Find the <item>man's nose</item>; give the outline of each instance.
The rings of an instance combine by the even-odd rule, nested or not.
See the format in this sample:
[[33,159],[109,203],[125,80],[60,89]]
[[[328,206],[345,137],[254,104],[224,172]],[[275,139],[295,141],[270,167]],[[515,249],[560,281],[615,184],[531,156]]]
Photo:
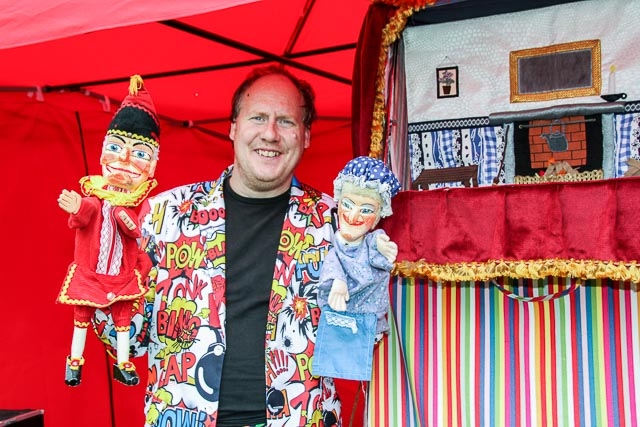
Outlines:
[[268,141],[277,141],[279,137],[279,134],[277,125],[277,121],[274,119],[269,119],[266,124],[265,127],[263,134],[263,138]]

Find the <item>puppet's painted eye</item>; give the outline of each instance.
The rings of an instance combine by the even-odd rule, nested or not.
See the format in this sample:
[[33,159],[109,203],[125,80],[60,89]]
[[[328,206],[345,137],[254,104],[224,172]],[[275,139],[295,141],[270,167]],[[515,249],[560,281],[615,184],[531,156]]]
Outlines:
[[345,209],[349,209],[347,210],[353,209],[354,205],[354,203],[349,199],[343,198],[340,203],[341,203],[341,206]]
[[132,157],[136,158],[137,159],[150,161],[151,159],[151,154],[145,151],[141,150],[133,150],[132,153]]
[[116,143],[107,143],[105,146],[105,150],[108,151],[112,152],[117,153],[121,152],[123,148],[122,146]]
[[370,205],[363,205],[360,210],[361,214],[366,215],[370,215],[375,213],[376,212],[376,208]]

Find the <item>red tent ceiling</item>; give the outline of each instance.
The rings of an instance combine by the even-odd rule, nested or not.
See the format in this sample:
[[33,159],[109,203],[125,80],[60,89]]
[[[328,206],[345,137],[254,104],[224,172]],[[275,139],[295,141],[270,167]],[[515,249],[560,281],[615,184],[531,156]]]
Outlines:
[[107,3],[102,0],[84,0],[80,2],[65,0],[26,0],[19,2],[0,0],[0,29],[4,35],[0,43],[0,48],[15,47],[72,36],[94,31],[177,18],[209,12],[261,0],[190,0],[187,4],[170,0],[113,0]]
[[[116,106],[125,94],[129,75],[141,74],[148,86],[159,114],[180,123],[189,122],[221,134],[220,138],[225,138],[232,91],[253,65],[274,61],[284,63],[298,75],[310,82],[316,90],[319,115],[333,125],[348,126],[351,114],[351,80],[356,40],[370,0],[263,0],[187,17],[168,18],[170,13],[182,16],[192,10],[184,6],[181,14],[170,9],[179,2],[160,2],[159,7],[169,9],[152,14],[140,12],[124,14],[127,5],[105,11],[100,1],[85,2],[89,10],[77,10],[77,2],[53,2],[55,6],[43,11],[31,0],[24,8],[35,11],[28,16],[15,5],[0,7],[0,26],[4,34],[17,33],[0,44],[0,90],[40,88],[46,101],[47,93],[82,90],[89,94],[109,97]],[[52,13],[65,15],[65,3],[73,6],[62,30],[80,34],[17,47],[1,48],[7,44],[25,42],[23,34],[16,31],[23,26],[32,33],[32,41],[57,35],[51,31],[43,31],[49,22],[42,16]],[[207,2],[221,8],[249,0],[226,0],[221,2]],[[157,17],[166,20],[126,26],[128,20],[149,20]],[[105,22],[87,19],[86,14],[97,10]],[[123,25],[116,28],[82,33],[85,24],[89,29]],[[51,21],[51,25],[55,30],[61,21]],[[132,9],[141,3],[128,0]],[[115,14],[123,20],[106,19]],[[15,24],[26,17],[26,24]],[[38,25],[30,25],[35,18]]]

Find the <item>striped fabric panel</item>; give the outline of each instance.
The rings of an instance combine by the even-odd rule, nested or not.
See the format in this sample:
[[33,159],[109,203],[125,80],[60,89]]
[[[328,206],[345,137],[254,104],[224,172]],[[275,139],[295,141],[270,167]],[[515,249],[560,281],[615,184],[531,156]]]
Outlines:
[[[400,425],[444,426],[638,426],[637,396],[640,391],[640,328],[638,324],[639,301],[637,292],[630,284],[605,281],[590,281],[578,287],[559,279],[529,283],[521,281],[508,287],[515,295],[536,297],[551,293],[560,294],[569,287],[572,291],[558,298],[532,302],[507,296],[504,291],[488,283],[450,283],[440,285],[422,280],[396,278],[393,288],[392,307],[404,358],[395,362],[406,365],[410,397],[398,392],[391,384],[391,364],[376,372],[372,384],[391,392],[375,402],[381,407],[371,407],[369,426]],[[409,422],[385,416],[383,408],[406,407],[409,400],[415,403],[417,419]],[[376,401],[372,387],[369,401]],[[388,382],[381,386],[380,379]]]
[[401,426],[414,427],[419,426],[416,413],[415,404],[409,384],[400,342],[395,321],[390,314],[390,332],[385,339],[376,344],[374,352],[372,379],[369,384],[365,410],[364,425],[371,427],[376,426]]

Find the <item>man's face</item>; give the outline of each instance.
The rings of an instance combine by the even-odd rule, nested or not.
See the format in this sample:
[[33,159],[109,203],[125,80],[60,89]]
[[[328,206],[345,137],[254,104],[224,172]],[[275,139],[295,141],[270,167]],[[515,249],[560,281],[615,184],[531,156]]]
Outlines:
[[365,191],[351,192],[345,191],[342,195],[338,203],[338,211],[339,231],[342,237],[348,242],[356,242],[362,239],[365,234],[377,225],[380,215],[381,205],[380,198],[375,195],[365,195]]
[[103,176],[109,184],[130,191],[134,190],[141,184],[153,176],[157,162],[155,149],[153,145],[149,143],[126,137],[115,135],[108,135],[105,139],[100,160],[102,167]]
[[310,144],[310,133],[303,123],[303,99],[297,89],[286,77],[278,75],[269,75],[259,79],[251,85],[242,98],[238,116],[230,129],[230,137],[233,142],[235,155],[234,166],[230,182],[233,190],[246,197],[269,197],[284,193],[288,190],[295,168],[298,164],[305,150]]

